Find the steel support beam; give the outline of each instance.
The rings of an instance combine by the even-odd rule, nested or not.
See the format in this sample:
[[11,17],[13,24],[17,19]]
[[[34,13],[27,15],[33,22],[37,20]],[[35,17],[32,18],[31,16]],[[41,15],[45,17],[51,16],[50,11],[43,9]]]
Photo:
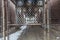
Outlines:
[[50,0],[47,0],[47,40],[50,40]]
[[6,40],[6,38],[5,34],[6,36],[5,31],[5,9],[4,4],[4,0],[2,0],[2,8],[3,20],[3,25],[2,23],[3,29],[3,40]]

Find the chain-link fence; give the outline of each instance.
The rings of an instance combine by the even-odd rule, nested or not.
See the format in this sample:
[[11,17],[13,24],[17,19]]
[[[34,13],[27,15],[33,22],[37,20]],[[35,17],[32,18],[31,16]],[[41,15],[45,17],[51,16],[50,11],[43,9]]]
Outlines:
[[[17,23],[21,23],[19,24],[24,23],[41,23],[43,18],[42,16],[44,15],[42,15],[44,10],[43,9],[44,6],[42,5],[44,4],[42,0],[41,2],[41,0],[36,2],[37,1],[29,0],[26,2],[26,0],[24,5],[24,1],[20,0],[17,1],[16,12],[16,17],[17,21],[16,19]],[[21,5],[20,6],[20,4],[21,4]],[[42,18],[41,19],[41,17],[42,17]]]

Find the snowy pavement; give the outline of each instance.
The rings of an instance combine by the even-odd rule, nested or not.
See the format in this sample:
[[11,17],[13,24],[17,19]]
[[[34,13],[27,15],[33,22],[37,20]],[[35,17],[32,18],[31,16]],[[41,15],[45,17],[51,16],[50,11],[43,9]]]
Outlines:
[[[9,40],[17,40],[22,33],[27,27],[25,24],[25,26],[21,26],[20,29],[22,29],[10,35],[9,36]],[[3,38],[0,38],[0,40],[3,40]],[[6,40],[7,40],[8,37],[6,37]]]

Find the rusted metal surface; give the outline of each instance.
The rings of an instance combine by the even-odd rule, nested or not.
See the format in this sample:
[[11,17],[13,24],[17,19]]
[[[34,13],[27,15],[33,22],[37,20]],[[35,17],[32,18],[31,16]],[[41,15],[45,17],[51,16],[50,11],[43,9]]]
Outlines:
[[51,23],[54,24],[60,24],[60,0],[50,0],[51,4],[50,2],[51,6]]

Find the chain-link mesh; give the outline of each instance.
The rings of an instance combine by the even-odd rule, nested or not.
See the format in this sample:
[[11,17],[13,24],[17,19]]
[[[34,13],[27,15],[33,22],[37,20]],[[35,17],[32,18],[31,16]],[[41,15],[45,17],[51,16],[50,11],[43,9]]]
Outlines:
[[[25,1],[24,2],[20,0],[20,1],[17,1],[17,6],[19,6],[20,7],[20,9],[18,9],[18,7],[17,7],[17,10],[19,10],[19,11],[17,11],[17,14],[18,16],[17,16],[18,19],[17,19],[18,21],[17,21],[17,24],[18,22],[21,23],[24,22],[24,23],[40,23],[41,20],[41,14],[42,14],[42,11],[41,8],[43,4],[43,1],[39,0],[36,1],[36,0],[27,0],[27,2],[24,4]],[[22,5],[19,5],[19,4],[22,4]],[[22,6],[24,6],[23,8]],[[21,16],[23,14],[23,16]],[[22,17],[24,18],[22,19]],[[21,11],[23,11],[21,12]],[[41,7],[40,6],[41,6]],[[24,8],[25,8],[25,9]],[[20,15],[21,14],[21,15]],[[24,20],[23,20],[24,19]]]
[[16,18],[16,22],[19,24],[20,24],[24,23],[24,19],[22,11],[22,8],[18,7],[20,8],[17,8]]
[[[17,23],[40,23],[42,12],[41,8],[32,6],[33,7],[28,7],[24,9],[22,8],[17,8],[17,17],[16,15],[17,21],[16,19]],[[25,10],[27,12],[22,11]]]

